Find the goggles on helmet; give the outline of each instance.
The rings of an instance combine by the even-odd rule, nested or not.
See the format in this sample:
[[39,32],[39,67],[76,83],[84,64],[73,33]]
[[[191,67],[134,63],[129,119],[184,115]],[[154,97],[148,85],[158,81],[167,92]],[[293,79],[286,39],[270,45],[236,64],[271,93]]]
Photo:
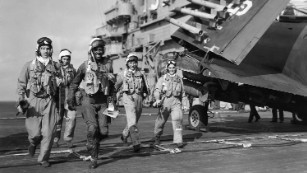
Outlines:
[[38,47],[40,47],[46,45],[52,47],[52,43],[51,39],[50,39],[47,37],[43,37],[39,39],[38,38],[37,45],[38,43]]
[[90,44],[91,48],[102,47],[106,46],[105,45],[105,42],[100,38],[95,38],[91,40]]
[[137,55],[133,54],[129,54],[127,57],[126,62],[133,61],[138,61],[138,59]]
[[176,65],[176,62],[173,60],[168,60],[167,64],[170,65],[171,64]]

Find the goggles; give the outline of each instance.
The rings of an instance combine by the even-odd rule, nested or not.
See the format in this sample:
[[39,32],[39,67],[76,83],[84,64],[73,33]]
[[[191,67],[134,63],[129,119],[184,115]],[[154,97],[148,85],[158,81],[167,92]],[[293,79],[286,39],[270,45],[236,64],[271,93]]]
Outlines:
[[170,65],[171,64],[176,65],[176,62],[173,60],[169,60],[167,64]]
[[45,45],[52,47],[52,43],[51,39],[50,39],[47,37],[43,37],[41,38],[37,41],[38,47]]
[[104,47],[105,46],[105,42],[100,38],[95,38],[91,40],[90,44],[91,48]]
[[134,54],[129,54],[127,57],[126,62],[133,61],[138,61],[138,57]]

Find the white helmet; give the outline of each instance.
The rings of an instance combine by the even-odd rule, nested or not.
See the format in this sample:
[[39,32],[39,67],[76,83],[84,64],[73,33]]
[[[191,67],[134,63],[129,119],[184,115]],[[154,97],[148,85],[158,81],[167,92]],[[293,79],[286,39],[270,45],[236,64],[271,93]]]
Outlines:
[[126,63],[128,63],[130,61],[138,61],[138,56],[134,53],[129,53],[129,54],[126,59]]
[[58,60],[61,61],[62,57],[67,56],[71,58],[71,51],[67,49],[62,49],[60,52],[58,59],[59,58]]

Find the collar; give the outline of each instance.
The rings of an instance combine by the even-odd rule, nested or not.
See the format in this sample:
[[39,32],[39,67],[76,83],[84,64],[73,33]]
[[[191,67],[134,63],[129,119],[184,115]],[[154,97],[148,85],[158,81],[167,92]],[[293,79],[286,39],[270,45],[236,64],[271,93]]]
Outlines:
[[50,60],[50,58],[46,58],[48,59],[44,58],[40,57],[42,56],[38,56],[36,59],[40,62],[46,66],[49,62]]
[[65,65],[62,65],[62,68],[66,69],[67,68],[71,68],[73,66],[70,64],[66,64],[68,65],[63,66]]
[[172,75],[168,73],[169,76],[171,77],[175,77],[176,75],[176,73]]

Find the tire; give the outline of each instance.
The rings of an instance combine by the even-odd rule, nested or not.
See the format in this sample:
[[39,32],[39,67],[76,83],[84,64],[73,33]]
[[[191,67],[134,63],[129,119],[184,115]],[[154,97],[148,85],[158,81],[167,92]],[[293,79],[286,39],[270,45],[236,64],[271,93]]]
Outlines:
[[208,125],[208,117],[207,110],[208,110],[206,106],[198,105],[194,105],[190,110],[189,115],[189,119],[188,117],[189,123],[190,128],[198,130],[200,130],[200,128]]

